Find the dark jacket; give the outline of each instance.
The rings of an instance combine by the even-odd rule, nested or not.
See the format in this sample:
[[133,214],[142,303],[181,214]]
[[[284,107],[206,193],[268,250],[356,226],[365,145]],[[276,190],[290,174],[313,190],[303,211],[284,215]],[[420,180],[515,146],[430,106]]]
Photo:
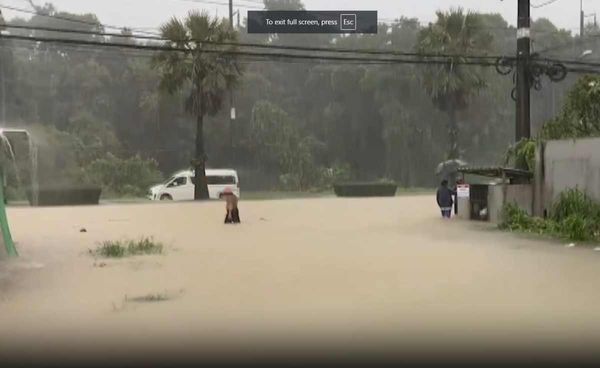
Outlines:
[[437,191],[437,202],[438,206],[443,207],[452,207],[454,202],[453,199],[453,195],[455,194],[452,190],[447,187],[440,187]]

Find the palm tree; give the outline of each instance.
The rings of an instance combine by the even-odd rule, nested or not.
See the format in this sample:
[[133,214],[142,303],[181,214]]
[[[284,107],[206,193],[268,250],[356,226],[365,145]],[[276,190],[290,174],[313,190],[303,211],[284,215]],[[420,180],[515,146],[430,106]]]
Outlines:
[[235,58],[231,53],[237,49],[230,44],[237,42],[237,34],[224,19],[211,18],[206,12],[191,11],[183,21],[173,18],[161,27],[161,35],[166,39],[165,46],[176,48],[184,51],[179,52],[168,50],[160,52],[153,60],[153,66],[161,72],[160,88],[172,94],[181,91],[189,91],[185,106],[187,111],[196,116],[195,159],[191,161],[195,171],[195,183],[194,200],[208,199],[208,190],[205,169],[206,158],[203,133],[203,120],[205,115],[215,115],[222,107],[227,91],[238,82],[241,73]]
[[457,113],[467,107],[470,97],[486,86],[482,69],[472,65],[459,64],[469,55],[484,55],[490,50],[493,36],[486,30],[481,15],[469,12],[465,14],[462,9],[458,8],[447,12],[437,11],[437,22],[430,25],[419,33],[417,48],[420,53],[451,55],[444,64],[430,64],[423,68],[422,81],[427,92],[438,109],[448,114],[449,149],[447,155],[447,159],[458,159],[460,155],[458,144],[458,136]]

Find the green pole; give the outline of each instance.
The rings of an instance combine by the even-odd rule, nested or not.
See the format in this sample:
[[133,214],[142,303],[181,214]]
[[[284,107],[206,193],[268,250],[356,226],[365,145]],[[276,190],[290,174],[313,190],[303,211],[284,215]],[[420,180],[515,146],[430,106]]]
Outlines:
[[9,257],[18,257],[18,253],[17,251],[11,235],[7,217],[5,204],[4,181],[4,175],[3,170],[0,169],[0,228],[7,253]]

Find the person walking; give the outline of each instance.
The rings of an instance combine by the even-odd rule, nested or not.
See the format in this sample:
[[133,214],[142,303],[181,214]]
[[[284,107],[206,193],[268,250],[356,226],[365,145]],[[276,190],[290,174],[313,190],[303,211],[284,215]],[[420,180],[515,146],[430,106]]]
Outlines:
[[453,202],[453,197],[456,193],[449,188],[448,187],[448,180],[443,180],[440,186],[437,191],[436,196],[437,203],[441,211],[442,217],[446,219],[450,219],[452,213],[454,201]]

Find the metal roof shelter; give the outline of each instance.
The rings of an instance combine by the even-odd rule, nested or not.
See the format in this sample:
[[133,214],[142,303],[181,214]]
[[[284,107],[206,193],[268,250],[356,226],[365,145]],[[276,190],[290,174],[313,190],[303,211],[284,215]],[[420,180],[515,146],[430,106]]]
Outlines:
[[468,174],[481,176],[493,178],[501,178],[504,180],[508,179],[510,183],[517,182],[529,182],[534,176],[532,172],[525,170],[517,169],[513,168],[497,167],[460,167],[456,170],[463,175]]

